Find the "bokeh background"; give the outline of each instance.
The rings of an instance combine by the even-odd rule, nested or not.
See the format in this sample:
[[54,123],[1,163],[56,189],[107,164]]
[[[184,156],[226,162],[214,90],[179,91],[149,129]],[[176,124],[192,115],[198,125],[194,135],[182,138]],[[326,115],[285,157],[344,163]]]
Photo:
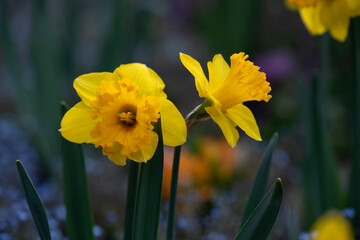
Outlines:
[[[300,233],[306,231],[319,214],[312,212],[306,193],[307,175],[311,166],[311,116],[311,94],[316,86],[312,80],[313,73],[321,70],[323,62],[321,46],[328,46],[331,50],[326,63],[333,66],[324,86],[320,85],[320,108],[324,110],[326,139],[332,156],[338,165],[341,181],[340,189],[346,189],[353,142],[352,114],[353,98],[351,72],[351,53],[349,40],[341,44],[326,36],[313,38],[304,27],[297,12],[289,9],[283,0],[171,0],[137,1],[96,0],[0,0],[0,239],[37,239],[38,235],[25,201],[14,162],[18,158],[23,162],[34,182],[47,210],[53,239],[65,239],[65,209],[62,198],[61,163],[59,152],[60,101],[64,99],[70,107],[80,100],[72,86],[73,80],[79,75],[92,72],[112,71],[121,64],[140,61],[156,71],[166,84],[165,92],[184,116],[203,101],[197,95],[192,75],[181,65],[178,52],[187,53],[199,61],[205,70],[207,61],[211,60],[214,54],[221,53],[228,62],[232,53],[246,52],[251,60],[265,72],[271,85],[273,98],[268,102],[252,102],[245,104],[253,110],[264,141],[256,142],[240,131],[240,140],[233,150],[227,145],[217,125],[211,121],[200,123],[191,130],[181,158],[180,179],[176,225],[176,239],[232,239],[235,235],[262,154],[273,133],[279,132],[279,144],[274,154],[270,183],[278,177],[283,179],[284,199],[271,239],[297,239]],[[98,239],[122,239],[128,168],[116,166],[101,155],[101,151],[90,146],[84,146],[90,196],[95,222],[94,233]],[[162,209],[159,238],[163,240],[166,227],[167,205],[173,149],[166,147]]]

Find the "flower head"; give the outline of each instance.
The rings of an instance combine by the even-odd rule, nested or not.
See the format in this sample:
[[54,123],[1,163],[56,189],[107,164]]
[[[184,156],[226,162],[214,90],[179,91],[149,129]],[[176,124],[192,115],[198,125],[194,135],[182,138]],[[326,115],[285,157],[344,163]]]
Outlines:
[[341,212],[333,210],[326,213],[318,219],[312,227],[310,231],[311,231],[310,238],[312,240],[355,240],[353,230],[349,221],[343,216]]
[[102,147],[103,154],[108,156],[110,160],[119,165],[125,165],[128,158],[138,162],[145,162],[153,156],[158,143],[158,136],[153,130],[153,123],[158,121],[161,114],[164,144],[171,146],[176,146],[184,143],[186,139],[186,126],[182,116],[173,104],[168,100],[164,91],[164,83],[156,73],[142,64],[134,63],[119,66],[113,73],[104,72],[100,73],[92,73],[79,76],[74,82],[74,87],[82,100],[67,112],[62,119],[60,132],[65,139],[77,143],[93,143],[97,147]]
[[327,31],[329,31],[332,37],[337,40],[342,42],[346,39],[350,22],[350,18],[360,15],[360,0],[288,0],[288,2],[294,6],[299,10],[302,20],[309,32],[313,35],[320,35]]
[[249,136],[256,140],[261,141],[261,138],[257,124],[252,113],[243,103],[247,101],[267,101],[272,97],[268,93],[272,90],[266,79],[265,73],[259,71],[259,67],[255,66],[251,61],[247,60],[248,56],[243,53],[235,54],[231,55],[231,68],[220,54],[215,55],[212,62],[208,62],[209,77],[208,81],[199,63],[191,57],[185,54],[180,53],[180,58],[184,66],[194,75],[196,87],[200,97],[207,98],[202,105],[208,115],[218,124],[229,144],[234,147],[239,137],[239,135],[235,127],[238,126]]

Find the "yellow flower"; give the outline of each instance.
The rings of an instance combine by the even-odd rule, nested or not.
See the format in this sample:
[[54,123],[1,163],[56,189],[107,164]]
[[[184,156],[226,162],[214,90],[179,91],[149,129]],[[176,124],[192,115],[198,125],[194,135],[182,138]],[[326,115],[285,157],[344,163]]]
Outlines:
[[249,136],[256,140],[261,141],[259,130],[252,112],[242,102],[257,100],[256,101],[263,100],[267,102],[272,96],[267,94],[272,90],[266,79],[265,73],[259,71],[259,67],[255,66],[251,61],[247,60],[248,56],[243,53],[235,54],[231,55],[231,68],[220,54],[215,55],[212,62],[208,62],[209,77],[208,81],[199,63],[194,59],[186,54],[180,53],[180,58],[184,66],[194,75],[196,87],[200,97],[206,98],[203,104],[206,112],[220,127],[228,143],[233,147],[235,146],[239,136],[236,126],[238,126]]
[[164,144],[171,146],[181,145],[185,142],[187,133],[185,122],[182,116],[173,103],[169,101],[163,90],[165,86],[160,77],[151,69],[140,63],[120,65],[114,72],[92,73],[79,76],[74,82],[74,87],[82,100],[67,112],[62,119],[60,131],[63,137],[72,142],[79,143],[93,143],[97,147],[101,146],[104,155],[108,156],[110,160],[119,165],[125,165],[127,157],[137,162],[145,162],[153,156],[158,143],[158,135],[154,132],[152,123],[157,122],[161,114],[161,120]]
[[337,40],[342,42],[346,39],[350,22],[350,18],[360,15],[360,0],[288,0],[289,3],[297,7],[300,13],[302,20],[309,32],[313,35],[320,35],[327,31],[329,31],[332,37]]
[[343,216],[341,212],[333,210],[326,213],[315,222],[311,229],[310,236],[310,240],[355,240],[354,234],[351,226],[348,220]]

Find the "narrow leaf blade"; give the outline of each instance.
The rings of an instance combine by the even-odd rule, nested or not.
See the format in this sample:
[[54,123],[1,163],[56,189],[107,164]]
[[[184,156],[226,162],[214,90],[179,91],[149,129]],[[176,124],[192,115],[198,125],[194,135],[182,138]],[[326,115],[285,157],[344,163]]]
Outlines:
[[16,163],[17,167],[25,193],[27,202],[29,207],[35,223],[39,234],[41,239],[44,240],[51,240],[51,238],[49,226],[47,217],[42,203],[38,195],[36,190],[33,185],[32,182],[25,169],[21,162],[22,161],[17,160]]
[[282,200],[283,192],[281,181],[279,178],[264,197],[256,208],[245,223],[244,225],[238,233],[235,239],[238,240],[254,240],[252,239],[261,240],[266,240],[272,229],[276,220],[281,204]]
[[[84,157],[81,145],[72,143],[61,137],[61,152],[63,163],[63,177],[64,199],[66,207],[66,226],[69,239],[74,240],[80,239],[89,240],[94,239],[92,228],[93,227],[92,216],[88,191],[85,167]],[[64,115],[67,110],[65,104],[61,104],[62,115]]]
[[161,119],[159,119],[157,123],[155,123],[154,131],[158,134],[159,138],[158,146],[152,159],[151,159],[146,163],[141,164],[140,176],[138,190],[135,212],[135,222],[133,232],[133,239],[140,240],[144,240],[151,239],[156,240],[157,236],[159,220],[162,187],[163,167],[164,161],[163,144],[161,126]]
[[278,140],[278,133],[275,133],[272,137],[267,147],[263,156],[255,178],[247,204],[243,215],[241,224],[239,230],[242,227],[261,200],[264,195],[268,179],[273,152],[277,144]]

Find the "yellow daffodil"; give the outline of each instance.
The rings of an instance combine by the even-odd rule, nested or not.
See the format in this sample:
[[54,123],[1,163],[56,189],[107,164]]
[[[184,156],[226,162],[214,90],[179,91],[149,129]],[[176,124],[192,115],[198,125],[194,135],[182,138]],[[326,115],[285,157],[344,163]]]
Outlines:
[[309,32],[313,35],[320,35],[327,31],[329,31],[332,37],[337,40],[342,42],[346,39],[350,22],[350,18],[360,15],[360,0],[288,0],[288,2],[297,8],[305,25]]
[[328,212],[318,219],[312,227],[309,235],[311,240],[355,240],[354,233],[350,223],[342,214],[341,212],[333,210],[333,211]]
[[247,60],[248,56],[243,53],[235,54],[231,55],[231,68],[226,62],[220,54],[215,55],[212,62],[208,62],[209,82],[207,79],[198,61],[185,54],[180,53],[180,59],[184,66],[194,75],[196,87],[200,97],[206,98],[203,104],[194,112],[199,111],[203,108],[206,112],[220,127],[228,143],[233,147],[235,146],[239,136],[236,126],[238,126],[249,136],[256,140],[261,141],[259,130],[252,112],[242,102],[257,100],[256,101],[263,100],[267,102],[272,96],[267,94],[272,90],[266,79],[265,73],[259,71],[260,68],[254,65],[251,61]]
[[165,86],[160,77],[151,69],[140,63],[120,65],[113,73],[106,72],[81,75],[74,82],[74,87],[82,101],[78,103],[65,114],[61,122],[61,127],[60,131],[63,137],[72,142],[79,143],[93,143],[97,147],[101,146],[104,155],[108,156],[110,160],[119,165],[125,165],[128,158],[137,162],[145,162],[153,156],[158,143],[158,135],[154,132],[152,123],[157,122],[161,114],[161,120],[164,144],[171,146],[181,145],[185,142],[187,133],[185,122],[182,116],[173,103],[169,101],[163,90]]

